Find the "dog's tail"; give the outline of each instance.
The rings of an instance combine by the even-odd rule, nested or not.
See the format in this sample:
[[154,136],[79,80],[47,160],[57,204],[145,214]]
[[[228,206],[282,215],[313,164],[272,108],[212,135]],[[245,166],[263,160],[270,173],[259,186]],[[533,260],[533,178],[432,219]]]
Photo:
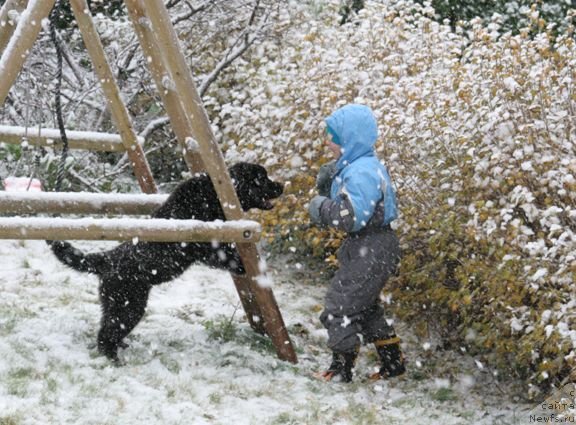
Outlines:
[[91,273],[99,275],[101,274],[103,258],[101,254],[86,254],[74,247],[69,243],[65,241],[46,241],[59,261],[75,270],[80,272]]

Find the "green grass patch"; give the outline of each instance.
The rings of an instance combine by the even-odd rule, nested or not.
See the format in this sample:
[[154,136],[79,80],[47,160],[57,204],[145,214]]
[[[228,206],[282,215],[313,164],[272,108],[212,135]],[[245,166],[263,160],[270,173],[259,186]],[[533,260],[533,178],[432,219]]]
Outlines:
[[455,392],[451,388],[443,387],[438,389],[431,394],[431,398],[434,400],[441,402],[454,401],[458,398]]
[[7,415],[9,416],[4,416],[0,417],[0,425],[19,425],[22,423],[20,417],[16,415]]

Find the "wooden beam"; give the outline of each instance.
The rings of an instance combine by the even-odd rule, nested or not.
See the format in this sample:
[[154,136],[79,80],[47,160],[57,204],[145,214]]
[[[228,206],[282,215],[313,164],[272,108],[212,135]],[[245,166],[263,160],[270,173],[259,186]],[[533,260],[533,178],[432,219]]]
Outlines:
[[[36,146],[54,147],[61,148],[62,146],[60,131],[56,129],[42,128],[39,135],[36,128],[32,127],[27,128],[11,126],[0,125],[0,143],[16,144],[21,145],[24,139],[31,145]],[[70,149],[110,152],[126,152],[121,136],[114,134],[77,131],[66,131],[66,135],[68,140]],[[142,137],[137,140],[143,142]]]
[[[193,133],[193,139],[198,145],[206,170],[210,176],[227,219],[236,221],[244,216],[236,193],[233,186],[221,152],[213,134],[208,117],[187,65],[176,33],[171,22],[168,12],[162,0],[136,0],[149,18],[157,41],[157,45],[164,54],[165,62],[172,83],[180,101],[185,117],[189,120]],[[239,279],[233,275],[235,284],[252,327],[256,330],[262,329],[262,325],[272,341],[280,358],[296,363],[297,357],[286,329],[279,309],[271,289],[260,284],[258,280],[263,272],[258,268],[260,264],[258,250],[254,244],[238,244],[238,249],[247,272],[245,278]],[[257,316],[259,321],[252,320]]]
[[0,54],[3,52],[15,30],[17,22],[13,18],[12,14],[19,14],[27,7],[28,0],[6,0],[0,11]]
[[120,134],[125,145],[127,154],[131,162],[142,191],[146,193],[155,193],[157,189],[145,155],[134,130],[127,110],[107,59],[99,36],[89,11],[86,0],[70,0],[77,24],[83,37],[84,43],[93,62],[95,70],[108,103],[114,123]]
[[42,27],[41,22],[48,17],[54,5],[55,0],[35,0],[30,3],[26,9],[21,15],[16,28],[1,56],[0,61],[0,105],[4,104],[10,90],[14,84],[35,42]]
[[157,42],[151,27],[150,22],[138,0],[125,0],[126,7],[145,57],[147,64],[165,108],[169,115],[172,127],[178,141],[179,148],[183,153],[184,158],[190,171],[194,173],[206,171],[200,154],[187,146],[187,140],[192,137],[193,133],[190,122],[186,117],[183,110],[177,93],[167,85],[166,78],[170,81],[171,77],[165,65],[165,58],[162,51]]
[[164,203],[169,195],[139,194],[101,194],[82,192],[12,192],[0,191],[0,214],[22,215],[33,214],[90,214],[113,215],[149,215]]
[[[159,53],[152,56],[151,73],[162,73],[162,81],[159,89],[169,93],[178,104],[167,110],[171,123],[182,127],[183,135],[198,141],[200,153],[206,170],[210,176],[226,216],[228,220],[236,220],[243,216],[237,196],[233,188],[221,153],[215,142],[208,118],[196,89],[169,16],[162,2],[135,0],[127,0],[125,4],[130,12],[132,19],[136,19],[141,25],[150,25],[147,31],[153,39],[145,38],[144,43],[150,43],[149,49],[155,48]],[[252,290],[253,275],[243,278],[233,276],[234,282],[251,327],[256,331],[262,334],[266,332],[263,320],[257,319],[263,317]],[[258,259],[247,259],[242,256],[245,267],[248,262],[259,263]],[[252,271],[255,267],[248,266]]]
[[32,218],[10,217],[0,219],[0,239],[57,240],[132,240],[136,238],[141,241],[162,242],[242,242],[246,241],[255,242],[260,238],[261,228],[259,223],[246,220],[231,222],[222,221],[208,222],[193,220],[143,219],[124,218],[116,219],[100,219],[84,218],[80,219],[58,218]]
[[223,208],[225,214],[228,220],[240,219],[243,214],[235,191],[232,185],[224,159],[215,140],[208,117],[196,88],[189,69],[181,49],[179,41],[171,22],[170,17],[162,0],[138,0],[141,7],[146,13],[152,26],[152,31],[156,38],[158,47],[166,58],[165,65],[169,73],[167,77],[171,86],[170,90],[175,92],[181,104],[185,117],[189,120],[193,139],[198,143],[198,147],[207,172],[210,176]]

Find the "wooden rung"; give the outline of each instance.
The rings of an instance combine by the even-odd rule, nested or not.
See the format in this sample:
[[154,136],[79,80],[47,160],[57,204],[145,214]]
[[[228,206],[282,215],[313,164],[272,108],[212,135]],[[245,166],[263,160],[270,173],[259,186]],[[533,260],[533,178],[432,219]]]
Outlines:
[[106,214],[129,215],[148,215],[165,202],[169,195],[143,194],[100,194],[84,192],[10,192],[0,191],[0,214],[38,214],[42,213],[57,214]]
[[9,217],[0,219],[0,239],[59,240],[135,240],[158,242],[257,242],[261,234],[261,227],[259,223],[247,220],[206,222],[197,220],[139,219],[128,218],[110,219],[98,219],[84,218],[80,219],[60,218],[33,218]]
[[[29,144],[34,146],[61,147],[62,145],[60,133],[57,129],[42,128],[39,135],[37,127],[21,127],[0,125],[0,142],[21,145],[24,137]],[[125,152],[126,149],[120,136],[115,134],[79,131],[66,131],[66,134],[70,149],[112,152]],[[144,139],[138,136],[138,143],[142,144]]]

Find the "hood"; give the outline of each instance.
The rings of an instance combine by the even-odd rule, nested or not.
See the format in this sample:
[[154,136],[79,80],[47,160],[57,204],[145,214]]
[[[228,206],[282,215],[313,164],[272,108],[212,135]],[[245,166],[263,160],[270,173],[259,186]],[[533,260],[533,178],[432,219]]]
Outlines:
[[328,132],[332,137],[333,142],[340,146],[342,150],[342,154],[337,163],[337,168],[340,170],[353,161],[361,157],[374,155],[373,148],[378,136],[377,124],[371,109],[367,106],[355,104],[349,104],[337,110],[325,119]]

